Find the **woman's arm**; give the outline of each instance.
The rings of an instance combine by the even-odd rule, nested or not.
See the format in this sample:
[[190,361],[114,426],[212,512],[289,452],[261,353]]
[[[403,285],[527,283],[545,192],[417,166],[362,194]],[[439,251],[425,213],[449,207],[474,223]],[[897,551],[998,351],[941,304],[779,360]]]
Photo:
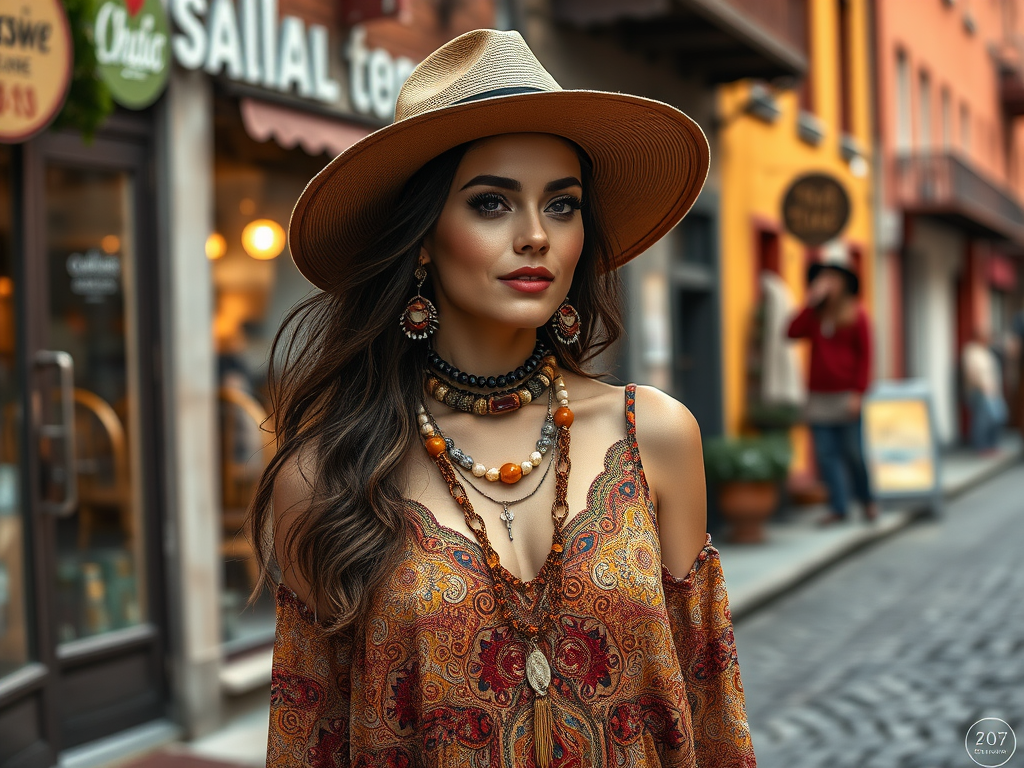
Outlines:
[[706,489],[700,429],[696,419],[685,405],[658,389],[639,385],[636,389],[636,436],[653,502],[656,508],[663,563],[675,574],[686,575],[705,543],[706,531]]
[[819,326],[819,320],[816,312],[811,306],[805,306],[792,318],[788,327],[787,334],[788,338],[807,338],[812,336],[814,331]]
[[678,662],[686,686],[697,766],[720,768],[754,768],[756,763],[745,709],[745,702],[725,582],[718,555],[706,531],[706,495],[700,429],[691,412],[683,404],[654,388],[637,386],[637,440],[657,513],[663,560],[663,585],[669,623]]
[[272,501],[274,513],[274,546],[276,560],[281,572],[281,580],[301,601],[313,611],[318,619],[322,620],[331,616],[328,607],[317,603],[309,580],[296,563],[294,547],[289,539],[296,527],[301,524],[313,498],[313,482],[315,467],[308,451],[300,451],[299,455],[291,457],[281,469],[275,480]]

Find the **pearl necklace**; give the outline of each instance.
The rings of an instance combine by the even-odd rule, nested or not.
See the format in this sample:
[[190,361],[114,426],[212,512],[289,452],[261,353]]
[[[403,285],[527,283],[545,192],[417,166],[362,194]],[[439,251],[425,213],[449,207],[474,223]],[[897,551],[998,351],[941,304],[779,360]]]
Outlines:
[[[536,448],[524,462],[506,462],[499,466],[488,467],[481,463],[474,461],[472,457],[456,447],[452,439],[445,437],[446,449],[454,464],[471,471],[475,477],[484,477],[491,482],[501,481],[506,484],[515,484],[539,465],[554,443],[554,439],[557,432],[552,411],[551,394],[549,389],[548,415],[541,429],[541,435],[536,444]],[[429,438],[439,431],[424,404],[420,403],[417,409],[417,417],[420,433],[425,438]],[[558,374],[553,383],[554,395],[561,407],[569,407],[569,394],[565,387],[563,378]]]

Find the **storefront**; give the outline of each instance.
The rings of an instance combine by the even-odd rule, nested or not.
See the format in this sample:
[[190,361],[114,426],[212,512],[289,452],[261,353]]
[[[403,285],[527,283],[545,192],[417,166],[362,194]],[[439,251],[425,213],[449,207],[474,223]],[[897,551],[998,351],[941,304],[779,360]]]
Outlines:
[[161,520],[159,330],[153,179],[152,112],[114,118],[89,146],[74,134],[46,132],[24,144],[0,146],[0,324],[0,435],[0,765],[52,765],[56,748],[68,749],[165,715],[167,690],[164,668],[167,614],[164,607]]
[[[9,133],[0,142],[0,766],[103,765],[119,755],[174,736],[197,736],[218,726],[234,697],[267,684],[274,618],[271,594],[246,605],[256,577],[251,548],[241,531],[256,479],[273,450],[273,425],[267,418],[267,356],[274,335],[289,309],[312,289],[293,267],[283,238],[292,206],[307,181],[335,154],[391,119],[399,88],[417,61],[444,41],[469,29],[498,24],[491,1],[467,2],[445,16],[427,1],[393,4],[405,17],[365,20],[374,3],[267,3],[215,0],[207,5],[171,0],[165,20],[142,21],[160,2],[109,0],[102,21],[94,17],[97,69],[149,71],[163,54],[168,65],[157,93],[115,92],[118,106],[90,141],[75,131],[41,127],[31,136]],[[0,78],[19,67],[0,49]]]

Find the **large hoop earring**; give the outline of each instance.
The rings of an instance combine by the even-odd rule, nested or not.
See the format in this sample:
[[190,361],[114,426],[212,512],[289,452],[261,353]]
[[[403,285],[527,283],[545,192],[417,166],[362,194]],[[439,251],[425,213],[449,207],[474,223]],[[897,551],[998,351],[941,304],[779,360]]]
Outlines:
[[414,340],[420,340],[425,339],[434,334],[438,327],[438,312],[435,306],[427,299],[421,295],[420,291],[427,276],[426,268],[421,264],[415,269],[414,276],[417,281],[417,291],[415,296],[409,300],[399,319],[399,326],[408,338]]
[[554,335],[561,343],[567,345],[575,343],[579,340],[581,328],[581,321],[579,313],[566,299],[556,311],[550,320],[551,328]]

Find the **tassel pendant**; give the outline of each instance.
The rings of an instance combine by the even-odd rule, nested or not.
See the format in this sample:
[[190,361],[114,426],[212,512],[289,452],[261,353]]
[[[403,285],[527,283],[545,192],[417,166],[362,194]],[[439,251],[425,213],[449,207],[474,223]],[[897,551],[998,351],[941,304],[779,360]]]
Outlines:
[[526,659],[526,671],[528,682],[535,692],[534,707],[534,749],[537,768],[549,768],[553,757],[553,718],[548,691],[551,680],[551,669],[546,657],[534,642],[534,648]]
[[535,761],[537,768],[550,768],[553,756],[553,720],[550,701],[547,695],[536,694],[534,701],[534,739]]

